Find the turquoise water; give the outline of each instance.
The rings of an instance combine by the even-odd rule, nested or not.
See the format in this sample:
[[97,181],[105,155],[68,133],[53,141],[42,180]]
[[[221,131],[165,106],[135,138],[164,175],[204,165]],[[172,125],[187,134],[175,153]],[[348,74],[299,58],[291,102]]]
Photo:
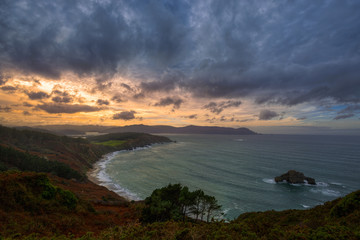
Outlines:
[[[189,187],[194,190],[199,188],[204,190],[207,194],[215,196],[221,205],[226,219],[233,219],[243,212],[254,211],[294,209],[305,209],[345,195],[360,188],[360,136],[326,136],[260,135],[251,136],[162,134],[178,142],[162,144],[139,150],[118,152],[108,155],[99,163],[100,171],[97,176],[101,184],[130,199],[137,200],[147,198],[155,188],[163,187],[169,183],[180,183]],[[303,172],[307,176],[315,178],[318,184],[316,186],[302,185],[276,184],[273,178],[286,172],[291,169]]]

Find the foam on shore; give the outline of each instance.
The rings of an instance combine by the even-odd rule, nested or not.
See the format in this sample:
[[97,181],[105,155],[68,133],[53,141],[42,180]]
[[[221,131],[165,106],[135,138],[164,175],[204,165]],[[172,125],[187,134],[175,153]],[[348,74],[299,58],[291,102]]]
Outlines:
[[[87,175],[88,179],[93,182],[97,184],[105,187],[123,197],[130,201],[133,200],[142,200],[134,193],[133,193],[127,189],[122,187],[114,182],[113,181],[109,175],[107,175],[106,171],[106,167],[108,163],[112,161],[114,157],[121,153],[122,152],[127,151],[129,150],[121,150],[123,151],[118,151],[110,153],[105,155],[97,162],[93,165],[93,169],[88,172]],[[137,148],[133,150],[136,150],[146,149],[149,147],[145,147],[141,148]]]

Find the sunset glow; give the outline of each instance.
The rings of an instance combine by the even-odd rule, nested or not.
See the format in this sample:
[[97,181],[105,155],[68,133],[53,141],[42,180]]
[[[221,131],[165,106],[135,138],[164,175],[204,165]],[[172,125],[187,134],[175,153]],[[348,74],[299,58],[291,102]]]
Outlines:
[[119,126],[136,124],[184,126],[188,125],[246,127],[266,133],[282,129],[289,133],[307,133],[329,130],[339,133],[360,132],[360,67],[359,32],[360,26],[359,3],[355,1],[298,1],[290,4],[280,1],[223,2],[218,1],[44,1],[10,1],[1,4],[0,33],[0,123],[8,126],[62,124]]

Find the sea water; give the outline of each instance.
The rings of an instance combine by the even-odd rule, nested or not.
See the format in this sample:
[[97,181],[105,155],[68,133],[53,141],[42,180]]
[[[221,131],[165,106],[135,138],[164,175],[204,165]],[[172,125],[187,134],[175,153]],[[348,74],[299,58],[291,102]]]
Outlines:
[[[101,184],[131,200],[139,200],[144,199],[151,194],[154,189],[165,186],[170,183],[180,183],[187,186],[192,190],[200,189],[204,190],[206,194],[215,196],[222,208],[224,218],[232,220],[242,213],[252,211],[295,209],[304,209],[312,207],[345,195],[360,188],[360,136],[319,136],[297,135],[251,135],[247,136],[225,135],[162,134],[177,142],[157,145],[132,151],[121,151],[105,156],[99,163],[100,170],[96,176]],[[274,178],[292,169],[303,172],[306,176],[315,178],[317,185],[301,185],[281,183],[275,183]]]

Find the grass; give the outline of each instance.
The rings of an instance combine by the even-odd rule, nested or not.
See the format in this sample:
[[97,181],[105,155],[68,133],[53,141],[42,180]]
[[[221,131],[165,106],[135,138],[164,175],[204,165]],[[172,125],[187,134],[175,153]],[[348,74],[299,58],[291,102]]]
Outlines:
[[122,145],[122,144],[126,142],[126,140],[108,140],[110,141],[98,142],[94,142],[95,144],[107,146],[114,147],[118,147]]

